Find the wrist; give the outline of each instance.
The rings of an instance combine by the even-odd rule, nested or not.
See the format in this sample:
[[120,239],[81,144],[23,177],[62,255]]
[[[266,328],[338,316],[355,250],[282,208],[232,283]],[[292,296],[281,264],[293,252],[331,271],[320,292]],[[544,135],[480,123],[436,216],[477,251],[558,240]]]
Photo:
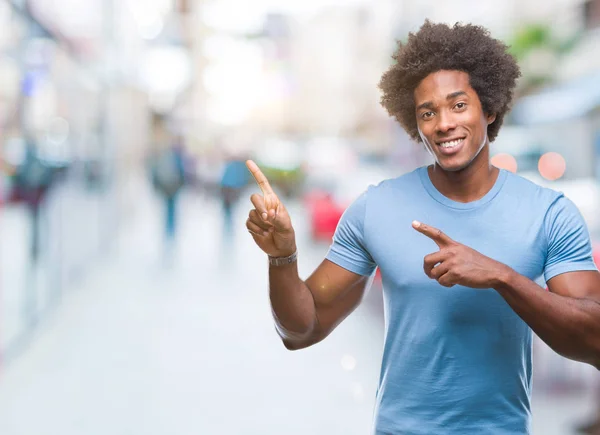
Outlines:
[[282,256],[280,253],[275,256],[268,255],[268,261],[271,266],[284,266],[294,264],[297,260],[298,252],[296,248],[293,249],[295,250],[288,254],[285,251]]
[[292,255],[297,252],[297,247],[295,241],[294,243],[287,247],[281,249],[277,251],[272,254],[267,254],[269,258],[278,258],[287,257]]
[[492,282],[491,288],[498,290],[502,290],[511,287],[511,284],[516,273],[513,269],[506,265],[502,264],[497,270],[494,275]]

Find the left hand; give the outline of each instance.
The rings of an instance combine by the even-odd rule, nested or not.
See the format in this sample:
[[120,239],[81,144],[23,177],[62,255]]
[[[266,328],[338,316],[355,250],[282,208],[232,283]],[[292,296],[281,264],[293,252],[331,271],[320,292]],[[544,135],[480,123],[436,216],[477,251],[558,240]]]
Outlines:
[[501,276],[510,270],[507,266],[486,256],[471,248],[453,240],[439,229],[414,221],[413,228],[433,240],[439,247],[440,251],[427,255],[424,259],[424,271],[429,278],[437,280],[443,287],[452,287],[457,284],[467,287],[481,289],[493,288],[499,284]]

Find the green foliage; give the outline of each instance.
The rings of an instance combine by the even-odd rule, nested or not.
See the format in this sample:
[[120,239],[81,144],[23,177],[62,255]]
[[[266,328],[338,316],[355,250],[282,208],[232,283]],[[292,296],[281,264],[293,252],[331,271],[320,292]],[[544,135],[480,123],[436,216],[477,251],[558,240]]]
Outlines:
[[522,60],[532,51],[536,49],[549,49],[560,55],[570,52],[578,43],[582,35],[581,32],[576,32],[565,39],[558,39],[553,34],[551,25],[544,23],[530,23],[519,28],[508,42],[509,50],[518,60]]
[[[531,53],[537,50],[545,50],[553,53],[558,61],[563,56],[572,51],[578,44],[582,36],[582,32],[574,32],[567,37],[559,38],[555,35],[550,24],[542,23],[529,23],[517,29],[514,34],[507,42],[509,46],[509,52],[516,57],[519,62],[526,64],[525,61]],[[521,81],[521,91],[527,93],[545,85],[552,80],[553,74],[552,70],[546,71],[542,74],[527,70],[523,70],[523,77]]]

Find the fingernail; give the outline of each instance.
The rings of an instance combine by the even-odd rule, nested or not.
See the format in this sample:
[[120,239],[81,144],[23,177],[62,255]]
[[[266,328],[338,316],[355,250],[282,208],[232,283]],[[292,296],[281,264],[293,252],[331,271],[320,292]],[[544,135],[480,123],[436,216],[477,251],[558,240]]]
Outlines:
[[263,234],[264,237],[269,236],[269,232],[268,231],[264,231]]
[[266,213],[262,213],[262,215],[261,215],[263,219],[264,220],[266,221],[268,217],[268,214]]
[[415,220],[412,223],[412,224],[414,227],[418,227],[422,224],[421,223]]

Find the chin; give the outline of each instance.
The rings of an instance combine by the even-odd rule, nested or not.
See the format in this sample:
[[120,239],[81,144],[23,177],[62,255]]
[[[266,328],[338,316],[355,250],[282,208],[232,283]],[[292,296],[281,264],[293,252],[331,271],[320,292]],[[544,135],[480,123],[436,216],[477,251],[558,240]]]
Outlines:
[[440,158],[436,159],[436,164],[443,170],[449,172],[457,172],[462,170],[468,167],[471,161],[457,161],[453,159],[451,160]]

